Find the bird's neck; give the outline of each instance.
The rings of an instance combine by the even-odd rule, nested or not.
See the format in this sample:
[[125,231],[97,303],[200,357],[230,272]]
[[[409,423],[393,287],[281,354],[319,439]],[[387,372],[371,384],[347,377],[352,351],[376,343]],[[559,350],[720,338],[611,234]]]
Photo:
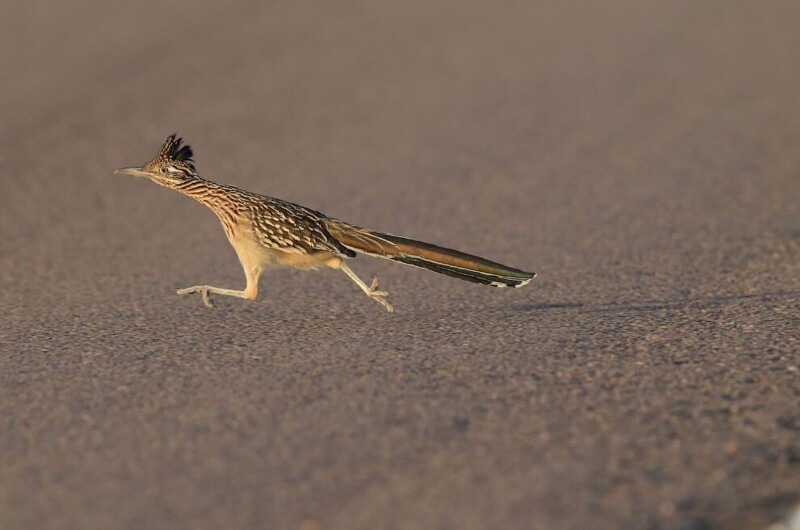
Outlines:
[[168,187],[188,196],[205,205],[215,213],[222,223],[229,237],[237,218],[237,203],[235,199],[240,191],[234,187],[221,184],[195,176],[194,178],[163,184]]
[[168,180],[157,181],[157,183],[165,187],[175,190],[196,200],[208,206],[210,200],[216,200],[224,195],[224,186],[197,176],[177,181]]

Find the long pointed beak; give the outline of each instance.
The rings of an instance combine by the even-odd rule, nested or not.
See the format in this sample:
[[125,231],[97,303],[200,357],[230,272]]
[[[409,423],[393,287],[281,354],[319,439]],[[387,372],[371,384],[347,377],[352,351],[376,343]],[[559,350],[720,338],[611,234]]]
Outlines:
[[121,168],[114,171],[114,173],[119,174],[126,174],[138,176],[147,176],[147,173],[140,167],[129,167],[125,168]]

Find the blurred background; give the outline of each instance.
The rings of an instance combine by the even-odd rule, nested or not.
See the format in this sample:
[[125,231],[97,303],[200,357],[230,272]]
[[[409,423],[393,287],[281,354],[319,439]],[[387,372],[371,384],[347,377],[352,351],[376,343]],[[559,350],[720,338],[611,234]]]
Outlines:
[[[758,528],[779,519],[800,497],[798,314],[800,310],[800,127],[798,2],[691,1],[434,2],[11,2],[0,6],[0,303],[0,528],[31,528]],[[259,301],[220,300],[214,312],[172,290],[201,282],[239,289],[245,279],[215,217],[194,202],[144,181],[112,174],[115,168],[148,162],[166,135],[177,131],[194,148],[197,170],[206,178],[289,200],[360,225],[453,247],[540,274],[530,286],[518,291],[489,290],[394,264],[359,258],[353,269],[362,274],[377,273],[399,313],[389,318],[339,274],[267,271]]]

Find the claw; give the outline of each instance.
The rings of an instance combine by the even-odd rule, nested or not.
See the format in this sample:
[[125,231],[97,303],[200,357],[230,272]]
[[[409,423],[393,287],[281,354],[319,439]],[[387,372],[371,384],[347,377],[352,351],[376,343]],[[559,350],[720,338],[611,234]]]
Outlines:
[[384,307],[389,313],[393,313],[393,308],[385,299],[381,298],[372,298],[384,306]]
[[388,292],[382,291],[377,290],[378,286],[378,282],[377,278],[373,275],[368,295],[374,300],[381,304],[389,313],[393,313],[393,308],[386,299],[389,295]]
[[373,291],[375,291],[378,287],[379,284],[378,281],[377,277],[373,274],[371,277],[372,281],[370,286],[370,290]]
[[211,298],[208,289],[203,289],[201,292],[202,299],[205,306],[209,308],[214,308],[214,303]]
[[202,300],[205,306],[209,308],[214,308],[214,303],[210,296],[209,290],[205,288],[197,288],[189,287],[191,288],[177,289],[176,293],[181,296],[200,292]]

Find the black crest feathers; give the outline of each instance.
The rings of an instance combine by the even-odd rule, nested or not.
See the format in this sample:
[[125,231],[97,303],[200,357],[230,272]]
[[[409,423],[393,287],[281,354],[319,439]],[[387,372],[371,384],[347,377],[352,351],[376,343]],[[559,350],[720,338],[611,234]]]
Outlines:
[[183,140],[174,133],[166,138],[157,158],[165,163],[172,162],[180,162],[184,165],[189,167],[193,172],[195,169],[193,162],[193,152],[190,146],[183,144]]

